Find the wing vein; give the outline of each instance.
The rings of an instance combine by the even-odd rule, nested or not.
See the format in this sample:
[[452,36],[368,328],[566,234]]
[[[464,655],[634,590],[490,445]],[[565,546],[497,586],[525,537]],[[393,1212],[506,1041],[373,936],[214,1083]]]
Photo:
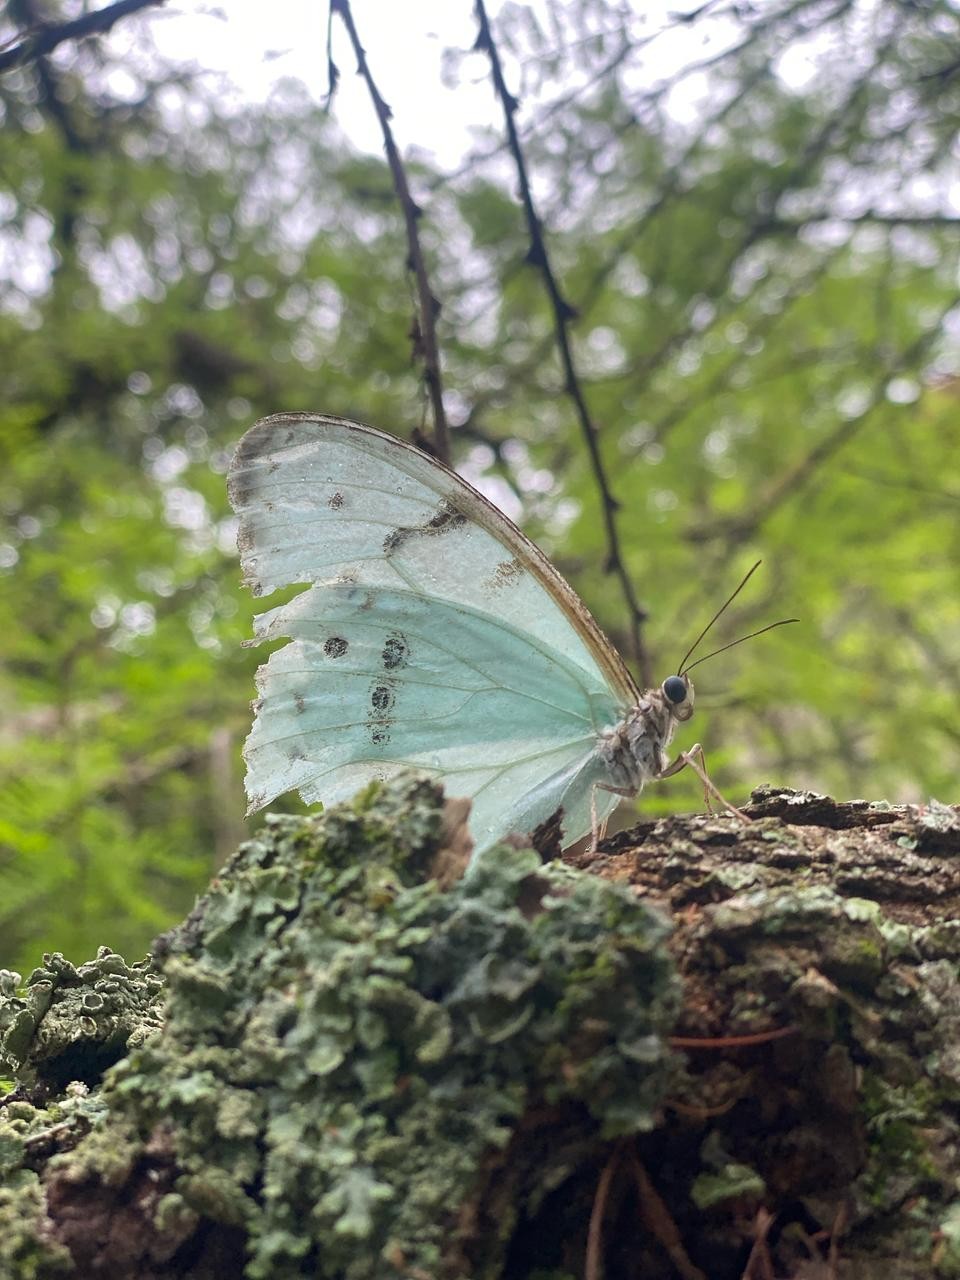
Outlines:
[[[428,637],[421,632],[410,628],[405,623],[385,621],[380,623],[350,619],[349,627],[365,628],[385,635],[402,629],[405,636],[416,639],[445,654],[490,683],[489,687],[512,692],[548,707],[597,727],[593,720],[531,694],[520,688],[501,682],[493,683],[490,676],[479,666],[465,657],[463,653],[441,643],[432,635]],[[574,681],[590,706],[591,690],[581,677],[585,675],[576,664],[572,664],[553,648],[543,645],[537,637],[532,637],[500,619],[493,619],[491,615],[458,603],[443,601],[444,606],[454,613],[492,623],[497,629],[506,632],[557,666]],[[398,571],[398,575],[409,586],[409,594],[418,601],[424,599],[424,593],[407,577]],[[340,585],[316,583],[313,585],[323,591],[340,591]],[[315,620],[331,626],[342,620],[325,620],[320,612]],[[380,672],[369,672],[372,677]],[[304,640],[302,636],[293,638]]]
[[[481,766],[467,766],[451,769],[434,766],[425,766],[418,761],[407,758],[363,756],[328,766],[302,780],[300,786],[312,785],[328,774],[342,767],[345,763],[377,767],[392,766],[400,768],[406,766],[429,773],[435,773],[447,780],[461,773],[474,773],[483,771]],[[514,758],[500,765],[492,766],[493,774],[481,787],[470,793],[473,800],[509,770],[524,764],[569,750],[580,742],[589,740],[573,739],[560,745]]]

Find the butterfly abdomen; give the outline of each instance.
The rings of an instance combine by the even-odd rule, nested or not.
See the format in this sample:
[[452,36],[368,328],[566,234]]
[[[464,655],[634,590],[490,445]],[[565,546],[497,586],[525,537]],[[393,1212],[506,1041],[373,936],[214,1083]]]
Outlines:
[[677,724],[658,688],[646,692],[635,707],[613,728],[601,734],[598,749],[609,768],[611,785],[638,792],[646,782],[658,775],[666,765],[666,748],[673,736]]

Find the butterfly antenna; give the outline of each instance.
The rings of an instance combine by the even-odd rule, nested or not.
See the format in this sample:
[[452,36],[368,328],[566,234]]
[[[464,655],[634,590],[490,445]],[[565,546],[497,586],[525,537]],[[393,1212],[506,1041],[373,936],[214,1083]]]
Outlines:
[[687,669],[686,664],[702,640],[744,587],[762,562],[758,560],[750,569],[733,592],[706,625],[686,653],[678,669],[678,675],[683,675]]
[[681,670],[680,675],[684,674],[706,660],[743,642],[779,627],[799,622],[798,618],[792,618],[776,621],[725,645],[705,655]]

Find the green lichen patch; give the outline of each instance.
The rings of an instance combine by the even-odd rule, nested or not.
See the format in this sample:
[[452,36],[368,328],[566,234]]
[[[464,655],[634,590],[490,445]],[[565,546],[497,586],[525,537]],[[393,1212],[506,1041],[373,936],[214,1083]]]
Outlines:
[[734,1160],[724,1145],[718,1129],[709,1132],[700,1149],[701,1171],[694,1180],[690,1190],[690,1199],[698,1209],[705,1211],[722,1206],[735,1206],[742,1213],[746,1211],[746,1206],[754,1207],[761,1202],[766,1192],[766,1184],[756,1169]]
[[712,1173],[704,1172],[695,1179],[691,1189],[691,1199],[698,1209],[705,1210],[734,1201],[752,1200],[758,1202],[763,1196],[766,1189],[762,1178],[749,1166],[732,1162]]
[[[880,903],[800,882],[793,887],[752,888],[702,909],[687,933],[674,937],[686,986],[685,1010],[706,1008],[718,1021],[699,1028],[701,1034],[742,1034],[760,1026],[794,1028],[793,1036],[771,1043],[765,1060],[736,1052],[729,1063],[713,1063],[706,1052],[693,1059],[689,1103],[730,1108],[714,1121],[713,1132],[732,1162],[726,1171],[702,1156],[705,1167],[690,1186],[691,1199],[714,1217],[724,1198],[736,1202],[736,1177],[728,1169],[754,1170],[768,1189],[765,1206],[792,1199],[826,1232],[842,1221],[845,1238],[839,1256],[855,1251],[872,1278],[948,1275],[955,1256],[955,1217],[950,1214],[960,1174],[960,982],[955,929],[951,925],[915,927],[889,917]],[[789,1275],[785,1244],[777,1257]]]
[[[244,1232],[246,1277],[304,1277],[385,1280],[395,1276],[497,1276],[510,1230],[509,1214],[492,1233],[471,1234],[469,1205],[483,1193],[479,1171],[509,1144],[524,1116],[533,1107],[578,1106],[592,1140],[651,1128],[674,1066],[664,1039],[675,1017],[679,993],[665,949],[666,924],[630,891],[558,865],[543,867],[533,851],[492,850],[447,892],[425,878],[439,849],[442,797],[433,784],[407,779],[366,791],[352,805],[310,818],[278,817],[240,850],[187,922],[160,942],[157,961],[167,984],[167,1026],[111,1071],[105,1091],[113,1124],[129,1125],[146,1145],[160,1129],[169,1134],[178,1172],[163,1209]],[[108,1153],[101,1133],[58,1162],[58,1177],[81,1181],[105,1173]],[[542,1193],[532,1169],[510,1212]]]
[[49,1155],[65,1144],[74,1144],[102,1118],[105,1112],[104,1104],[82,1084],[70,1085],[58,1101],[47,1106],[36,1106],[25,1100],[8,1097],[0,1108],[0,1276],[5,1280],[41,1280],[74,1273],[69,1251],[54,1239],[46,1209],[39,1173]]
[[17,1174],[0,1177],[0,1276],[14,1280],[54,1280],[59,1276],[75,1275],[70,1255],[66,1248],[51,1239],[40,1180],[35,1172],[22,1170]]
[[960,1202],[954,1201],[944,1212],[938,1225],[938,1234],[939,1238],[934,1257],[937,1275],[952,1280],[960,1275]]
[[[112,1280],[182,1280],[213,1276],[412,1280],[554,1280],[584,1271],[583,1251],[601,1177],[619,1149],[603,1240],[608,1277],[674,1275],[671,1250],[637,1211],[636,1166],[641,1161],[693,1264],[714,1280],[741,1277],[763,1230],[771,1275],[805,1276],[835,1239],[842,1265],[874,1280],[959,1277],[960,947],[957,921],[875,895],[872,857],[893,885],[905,818],[866,808],[863,841],[842,806],[827,837],[801,826],[804,843],[761,838],[733,828],[735,843],[689,839],[690,820],[672,819],[659,854],[649,845],[635,867],[678,912],[673,934],[610,864],[611,880],[548,864],[528,851],[493,850],[463,875],[463,846],[450,844],[456,823],[433,785],[411,778],[366,790],[353,804],[312,819],[275,818],[233,858],[187,921],[157,943],[156,967],[128,971],[166,984],[166,1029],[156,1035],[157,1008],[126,1032],[140,1045],[108,1074],[101,1094],[77,1091],[43,1107],[58,1079],[40,1054],[48,963],[33,995],[13,977],[0,981],[0,1026],[34,1088],[0,1100],[0,1276],[48,1280],[73,1259],[74,1275],[109,1274]],[[682,1069],[664,1046],[680,1004],[667,944],[685,982],[678,1034],[695,1039]],[[84,1018],[82,968],[61,970],[75,1019]],[[946,813],[922,839],[954,840]],[[71,1062],[69,1035],[49,1061]],[[20,1043],[24,1009],[35,1021]],[[846,863],[834,884],[823,869]],[[801,865],[813,848],[820,872]]]
[[38,1083],[55,1088],[77,1079],[95,1084],[107,1067],[159,1029],[161,1018],[161,994],[163,983],[148,959],[131,965],[107,947],[100,948],[95,959],[77,967],[58,953],[44,955],[43,963],[21,984],[20,974],[0,969],[0,1071],[14,1074],[20,1085],[28,1087]]

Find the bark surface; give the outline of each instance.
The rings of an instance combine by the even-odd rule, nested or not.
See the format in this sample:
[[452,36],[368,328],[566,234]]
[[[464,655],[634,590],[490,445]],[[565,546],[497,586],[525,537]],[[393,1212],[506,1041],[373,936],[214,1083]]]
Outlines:
[[543,864],[531,849],[492,850],[465,875],[464,809],[411,778],[318,818],[274,820],[233,858],[187,921],[159,941],[152,960],[132,966],[106,950],[80,969],[52,956],[24,983],[0,976],[0,1066],[17,1084],[0,1102],[0,1277],[21,1280],[63,1276],[140,1280],[245,1276],[443,1280],[892,1280],[960,1276],[960,811],[945,805],[893,808],[764,787],[753,794],[748,827],[728,817],[684,816],[643,823],[588,854]]

